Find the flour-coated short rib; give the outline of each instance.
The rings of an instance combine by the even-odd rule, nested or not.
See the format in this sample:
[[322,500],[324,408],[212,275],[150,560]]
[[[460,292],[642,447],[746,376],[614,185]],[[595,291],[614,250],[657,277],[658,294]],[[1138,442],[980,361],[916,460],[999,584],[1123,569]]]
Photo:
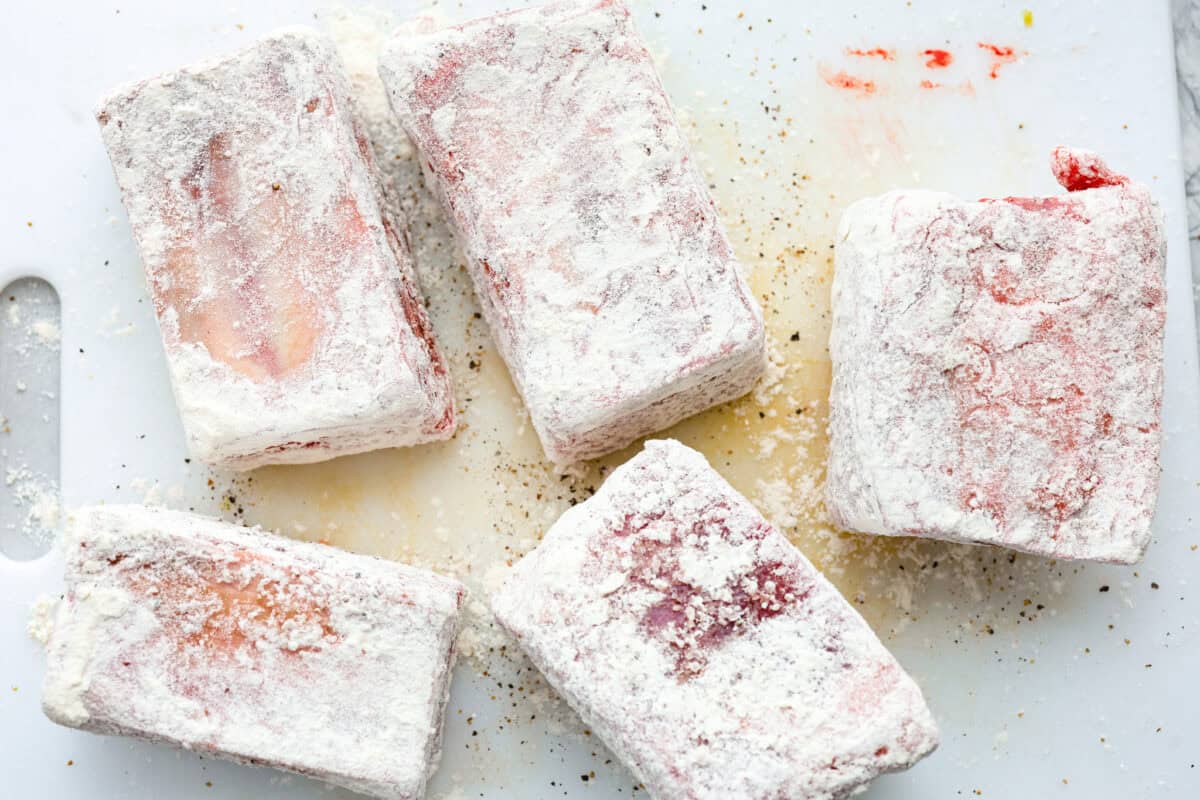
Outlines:
[[764,366],[762,314],[742,277],[704,181],[690,155],[650,56],[621,3],[610,0],[572,0],[482,19],[426,35],[398,34],[386,47],[379,66],[395,112],[422,154],[428,184],[439,194],[461,244],[488,322],[549,457],[560,464],[596,457],[749,390]]
[[647,442],[645,450],[612,473],[595,496],[564,513],[535,550],[519,562],[492,602],[496,615],[548,680],[658,800],[834,800],[851,796],[879,773],[906,768],[934,749],[939,735],[919,689],[848,603],[787,539],[709,466],[703,456],[673,440]]
[[393,219],[382,203],[380,179],[371,150],[351,106],[348,84],[331,43],[311,30],[296,28],[273,33],[237,53],[122,87],[101,102],[97,115],[145,268],[188,444],[197,459],[244,470],[265,464],[310,462],[356,452],[443,439],[454,433],[455,415],[449,380],[416,285],[403,220]]
[[46,714],[58,723],[100,733],[128,735],[241,762],[286,769],[380,798],[419,800],[440,755],[442,722],[465,588],[453,580],[410,567],[285,538],[190,514],[136,506],[99,506],[75,511],[66,540],[66,593],[58,607],[49,643],[43,703]]
[[1140,559],[1149,541],[1158,485],[1163,369],[1165,239],[1162,214],[1146,188],[1110,171],[1095,153],[1058,147],[1051,168],[1068,194],[968,202],[929,191],[900,191],[857,202],[842,217],[837,243],[831,342],[833,366],[827,499],[834,521],[847,528],[875,534],[920,536],[997,545],[1052,557],[1130,563]]

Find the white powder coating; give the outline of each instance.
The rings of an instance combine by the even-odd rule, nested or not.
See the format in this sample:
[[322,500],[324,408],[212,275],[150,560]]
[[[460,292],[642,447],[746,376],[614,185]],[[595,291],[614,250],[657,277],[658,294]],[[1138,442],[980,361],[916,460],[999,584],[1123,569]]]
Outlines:
[[1052,169],[1070,195],[965,203],[950,195],[920,191],[895,192],[858,202],[846,211],[838,233],[830,347],[833,364],[827,503],[836,524],[867,533],[922,536],[999,545],[1051,557],[1133,563],[1141,557],[1149,540],[1158,484],[1163,366],[1165,235],[1161,213],[1146,189],[1110,172],[1094,153],[1058,148]]
[[835,588],[696,452],[673,440],[648,442],[644,451],[615,471],[594,497],[570,510],[550,529],[540,547],[521,561],[492,601],[495,613],[553,685],[659,800],[829,800],[854,794],[879,773],[908,767],[935,748],[939,736],[919,689]]
[[189,447],[203,461],[244,470],[268,463],[302,463],[384,447],[410,445],[450,437],[455,421],[450,385],[417,288],[402,223],[383,207],[381,179],[351,104],[348,86],[332,44],[314,32],[300,28],[278,32],[235,54],[121,88],[100,104],[97,114],[149,280]]
[[286,769],[383,798],[419,798],[439,758],[442,722],[465,590],[458,582],[418,569],[267,534],[184,513],[137,506],[103,506],[76,511],[65,542],[67,595],[58,608],[49,642],[43,707],[53,721],[95,732],[136,736],[236,760]]
[[746,286],[703,179],[692,160],[650,56],[621,3],[574,0],[479,20],[426,35],[394,36],[381,55],[380,70],[397,116],[422,154],[428,182],[439,195],[462,245],[485,315],[548,456],[559,465],[599,456],[710,406],[746,394],[764,368],[764,336],[761,312]]

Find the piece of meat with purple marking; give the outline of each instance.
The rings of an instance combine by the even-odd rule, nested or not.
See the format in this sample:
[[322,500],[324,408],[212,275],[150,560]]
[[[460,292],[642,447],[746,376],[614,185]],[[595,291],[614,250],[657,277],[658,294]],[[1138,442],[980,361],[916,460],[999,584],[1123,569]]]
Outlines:
[[614,472],[595,496],[564,513],[535,550],[519,562],[491,603],[498,618],[545,676],[657,800],[825,800],[850,796],[879,774],[908,767],[937,747],[938,732],[919,689],[839,592],[696,452],[672,440],[647,442],[645,450]]
[[911,535],[997,545],[1051,557],[1133,563],[1140,559],[1149,541],[1159,474],[1165,309],[1163,217],[1146,188],[1112,172],[1093,152],[1057,148],[1051,166],[1066,195],[963,202],[951,195],[922,191],[895,192],[851,205],[842,219],[837,245],[831,341],[833,368],[827,503],[835,522],[852,530],[885,535]]
[[351,105],[347,84],[331,44],[310,30],[289,28],[235,54],[120,88],[103,101],[97,115],[146,270],[189,447],[202,461],[243,470],[264,464],[314,461],[377,448],[416,444],[450,437],[456,424],[449,378],[431,332],[401,227],[383,204],[381,180]]
[[572,0],[482,19],[425,35],[398,34],[386,47],[379,66],[395,112],[421,153],[428,183],[440,197],[463,250],[488,323],[550,460],[562,464],[601,456],[707,408],[747,393],[764,368],[764,335],[761,311],[743,279],[703,178],[696,167],[649,55],[622,4],[611,0]]

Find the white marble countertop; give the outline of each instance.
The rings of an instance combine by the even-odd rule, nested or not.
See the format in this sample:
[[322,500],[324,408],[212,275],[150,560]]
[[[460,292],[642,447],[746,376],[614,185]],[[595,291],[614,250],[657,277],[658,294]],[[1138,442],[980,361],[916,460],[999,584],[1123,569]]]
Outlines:
[[1173,6],[1183,146],[1182,150],[1185,175],[1193,276],[1193,293],[1200,312],[1200,0],[1172,0]]

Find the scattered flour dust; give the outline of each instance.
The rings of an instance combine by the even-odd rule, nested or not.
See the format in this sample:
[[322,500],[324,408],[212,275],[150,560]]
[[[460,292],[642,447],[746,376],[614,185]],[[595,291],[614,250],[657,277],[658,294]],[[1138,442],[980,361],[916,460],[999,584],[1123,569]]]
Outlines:
[[56,534],[60,520],[60,503],[58,487],[55,482],[24,466],[7,468],[5,472],[4,482],[13,503],[18,510],[18,518],[22,519],[21,532],[35,543],[46,543],[52,541]]
[[5,307],[0,318],[0,460],[3,481],[0,485],[0,538],[14,546],[9,554],[17,557],[30,556],[52,541],[59,526],[60,508],[59,493],[51,456],[58,444],[50,424],[58,392],[57,363],[61,340],[57,298],[49,285],[36,279],[22,278],[9,285],[0,301]]
[[57,606],[57,599],[48,595],[40,595],[31,607],[30,618],[27,625],[27,634],[34,640],[44,645],[48,643],[53,627],[54,612]]
[[42,345],[49,347],[57,347],[61,340],[61,331],[59,327],[56,323],[46,320],[37,320],[30,327],[31,332]]
[[61,329],[56,321],[46,318],[45,299],[39,296],[36,300],[9,298],[5,304],[3,319],[5,327],[17,334],[17,338],[8,340],[7,344],[13,352],[21,356],[28,356],[39,349],[58,350],[61,340]]
[[106,338],[131,336],[137,329],[135,323],[129,321],[124,318],[122,311],[119,307],[113,306],[101,323],[97,333]]
[[769,405],[774,398],[784,389],[783,381],[787,374],[788,370],[786,363],[778,342],[772,337],[768,336],[767,343],[767,363],[765,372],[753,391],[754,402],[761,406]]
[[183,488],[177,485],[173,485],[165,487],[158,480],[138,476],[129,482],[129,487],[136,495],[140,495],[140,503],[147,506],[165,506],[175,508],[179,506],[185,497]]

